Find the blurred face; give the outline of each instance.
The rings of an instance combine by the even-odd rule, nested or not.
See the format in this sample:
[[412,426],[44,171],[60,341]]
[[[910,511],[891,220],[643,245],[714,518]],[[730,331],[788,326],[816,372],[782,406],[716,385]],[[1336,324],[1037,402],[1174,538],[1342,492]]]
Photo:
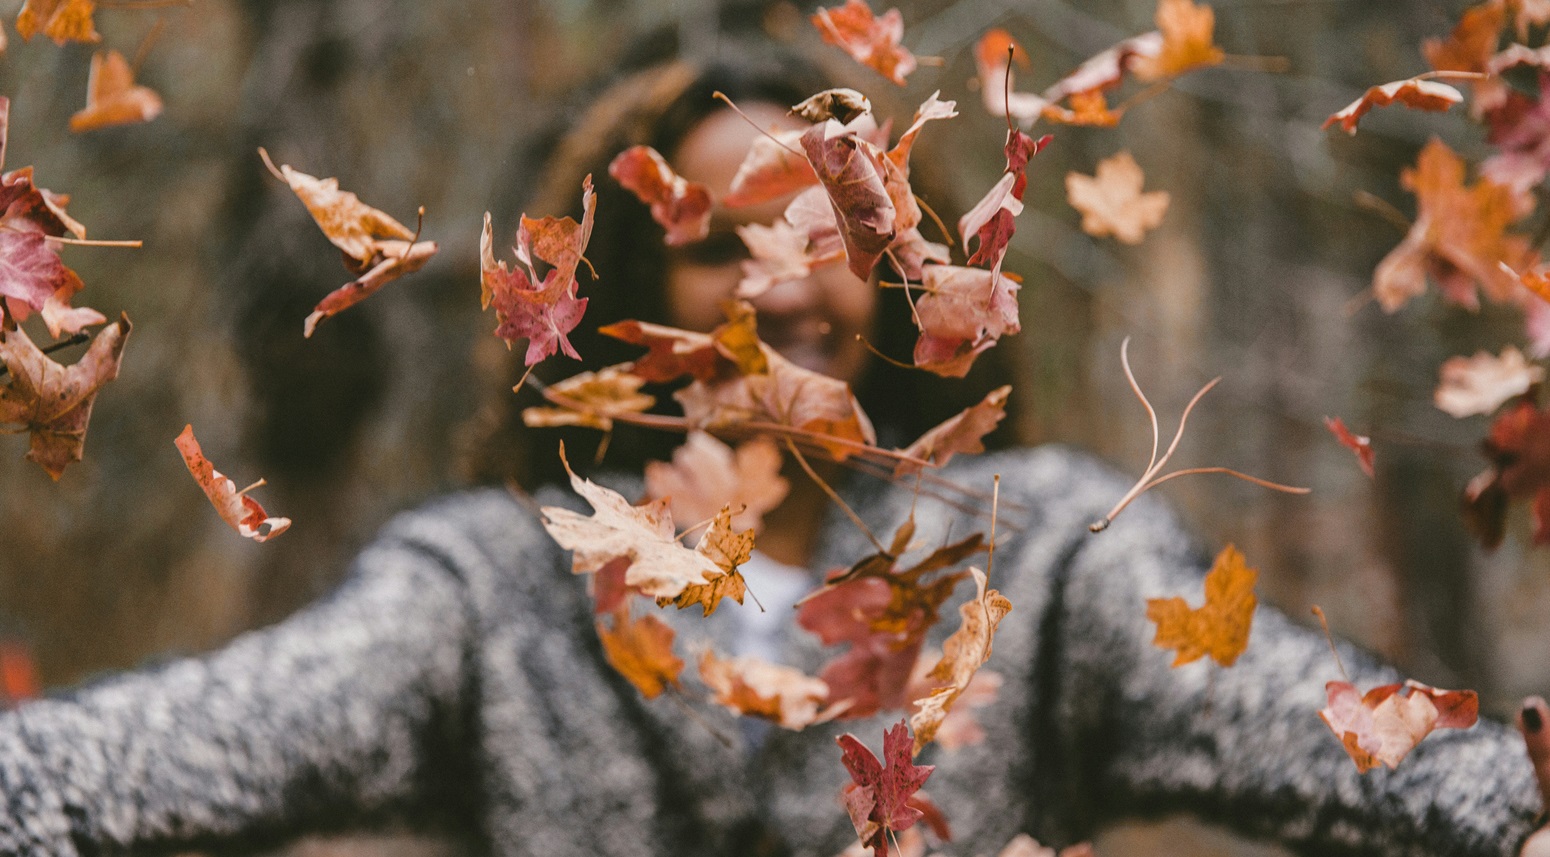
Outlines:
[[[843,264],[829,264],[814,271],[805,278],[779,284],[751,302],[757,308],[759,337],[796,364],[849,382],[858,380],[869,354],[856,335],[871,336],[877,298],[877,287],[852,275]],[[740,263],[749,255],[734,227],[752,223],[769,224],[782,215],[789,198],[770,203],[736,209],[714,208],[709,236],[701,242],[670,249],[666,281],[671,325],[705,332],[725,320],[721,304],[730,299],[742,275]],[[723,110],[704,119],[686,135],[672,160],[672,167],[687,180],[706,183],[715,199],[724,197],[738,168],[759,131],[731,110]],[[793,124],[783,108],[768,104],[739,105],[761,128]]]

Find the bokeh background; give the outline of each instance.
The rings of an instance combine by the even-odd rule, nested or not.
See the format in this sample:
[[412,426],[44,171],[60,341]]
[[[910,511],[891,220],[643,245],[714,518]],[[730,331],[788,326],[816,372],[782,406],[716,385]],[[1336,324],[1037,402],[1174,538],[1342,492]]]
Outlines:
[[[78,301],[135,322],[120,378],[99,396],[83,461],[56,482],[23,458],[25,437],[0,437],[0,634],[30,646],[43,684],[59,689],[108,671],[214,648],[242,631],[277,620],[335,585],[350,557],[391,514],[460,485],[458,461],[480,409],[500,386],[505,350],[479,312],[477,241],[483,212],[513,224],[536,175],[536,154],[632,39],[656,31],[688,52],[715,53],[724,7],[710,0],[441,0],[194,0],[187,6],[98,11],[105,46],[144,55],[139,77],[166,97],[166,114],[147,125],[71,135],[66,119],[83,104],[90,47],[12,40],[0,63],[0,92],[13,99],[6,168],[35,164],[40,185],[73,195],[70,211],[98,238],[143,238],[143,250],[68,248],[64,255],[88,285]],[[1353,197],[1363,191],[1414,213],[1397,173],[1434,134],[1468,156],[1482,152],[1483,133],[1463,116],[1376,111],[1353,139],[1318,125],[1367,86],[1424,72],[1421,39],[1448,34],[1465,3],[1412,0],[1217,0],[1217,41],[1234,56],[1286,58],[1285,72],[1267,73],[1248,61],[1192,74],[1109,130],[1055,129],[1056,143],[1037,158],[1007,268],[1023,275],[1022,334],[1000,345],[1015,350],[1022,440],[1077,444],[1138,473],[1151,445],[1146,422],[1119,369],[1121,338],[1166,426],[1203,381],[1226,376],[1195,413],[1176,462],[1225,465],[1314,489],[1310,497],[1283,496],[1215,476],[1176,481],[1163,489],[1211,550],[1234,541],[1261,571],[1261,597],[1299,618],[1321,604],[1336,628],[1432,684],[1478,688],[1487,712],[1508,718],[1523,694],[1550,691],[1550,550],[1533,550],[1520,512],[1503,547],[1489,556],[1471,543],[1458,516],[1458,491],[1485,463],[1475,450],[1487,419],[1453,420],[1430,405],[1443,359],[1520,340],[1518,321],[1506,312],[1470,314],[1424,297],[1391,317],[1363,298],[1374,266],[1403,233]],[[926,130],[951,152],[961,204],[977,199],[1001,172],[1002,121],[985,115],[973,86],[972,44],[988,26],[1009,28],[1033,57],[1021,88],[1038,89],[1113,41],[1152,28],[1153,0],[924,0],[903,3],[907,46],[942,63],[919,69],[903,92],[868,72],[847,72],[880,103],[911,107],[937,88],[960,102],[961,118]],[[347,275],[292,193],[264,173],[254,150],[262,144],[282,163],[329,177],[407,223],[425,205],[424,234],[443,246],[433,263],[301,339],[301,318]],[[1155,188],[1173,194],[1164,224],[1137,248],[1086,237],[1065,200],[1063,176],[1126,148]],[[170,442],[192,422],[214,463],[241,483],[267,477],[258,499],[297,524],[274,543],[251,545],[218,521]],[[1103,855],[1281,853],[1175,819],[1112,830],[1099,843]],[[292,854],[462,854],[455,834],[302,841]],[[811,8],[778,3],[731,12],[846,65],[804,22]],[[1379,471],[1370,481],[1321,425],[1329,414],[1374,437]]]

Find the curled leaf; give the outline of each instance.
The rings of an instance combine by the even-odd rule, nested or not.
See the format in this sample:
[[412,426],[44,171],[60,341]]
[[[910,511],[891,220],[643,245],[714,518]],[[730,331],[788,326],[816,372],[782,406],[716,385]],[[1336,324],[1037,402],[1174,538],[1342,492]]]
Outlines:
[[1326,427],[1342,445],[1348,448],[1354,453],[1363,472],[1369,477],[1374,477],[1374,452],[1368,437],[1355,435],[1348,429],[1340,418],[1333,418],[1325,416],[1324,421]]
[[720,659],[712,651],[706,651],[700,660],[699,675],[714,694],[714,701],[737,714],[770,720],[787,729],[800,730],[821,720],[820,709],[830,693],[827,685],[821,680],[807,675],[793,668],[748,657]]
[[917,66],[916,58],[901,45],[903,33],[902,14],[895,8],[876,18],[865,0],[848,0],[843,6],[819,9],[810,19],[827,43],[840,47],[854,59],[901,86],[906,85],[906,78]]
[[943,643],[943,655],[927,677],[941,683],[927,696],[914,701],[918,711],[910,717],[910,726],[914,733],[913,753],[918,754],[925,745],[933,740],[953,706],[968,688],[978,669],[987,662],[992,652],[992,641],[999,623],[1012,609],[1011,602],[994,589],[987,589],[987,576],[978,569],[970,568],[970,572],[976,584],[976,596],[960,607],[961,626]]
[[1344,108],[1331,115],[1321,126],[1321,131],[1337,124],[1347,133],[1354,135],[1359,121],[1369,110],[1398,103],[1411,108],[1429,111],[1444,112],[1464,99],[1457,89],[1439,82],[1412,78],[1371,87],[1360,97]]
[[704,239],[708,233],[712,202],[708,188],[701,183],[688,181],[675,173],[662,156],[649,146],[637,145],[622,152],[609,164],[609,174],[650,208],[653,219],[667,230],[664,240],[669,246],[677,246]]
[[86,354],[76,364],[65,367],[45,355],[20,328],[0,332],[0,361],[9,370],[10,384],[0,387],[0,423],[16,424],[31,434],[28,458],[41,466],[57,481],[67,465],[80,461],[94,399],[103,385],[117,377],[124,345],[132,327],[127,316],[122,314],[117,321],[97,334]]
[[1414,681],[1377,687],[1363,694],[1347,681],[1327,682],[1327,706],[1318,714],[1340,741],[1361,773],[1381,764],[1393,769],[1422,740],[1436,728],[1470,728],[1478,720],[1478,698],[1476,692],[1440,690]]
[[122,54],[115,50],[96,52],[92,58],[88,81],[87,107],[72,115],[69,124],[71,131],[77,133],[107,127],[148,122],[160,115],[163,105],[161,97],[148,87],[134,83],[132,70]]
[[264,542],[285,532],[292,523],[289,518],[268,516],[263,507],[249,496],[247,492],[264,484],[263,480],[239,491],[234,482],[216,470],[204,455],[190,425],[186,425],[174,442],[194,479],[204,491],[221,518],[241,535],[257,542]]

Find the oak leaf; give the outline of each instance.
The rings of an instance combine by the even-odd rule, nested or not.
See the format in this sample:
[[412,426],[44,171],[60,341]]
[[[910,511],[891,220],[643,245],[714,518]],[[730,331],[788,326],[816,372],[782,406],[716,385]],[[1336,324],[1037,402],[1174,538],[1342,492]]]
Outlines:
[[1020,325],[1016,295],[1020,285],[1007,275],[997,276],[995,271],[945,265],[932,265],[925,268],[920,297],[915,302],[915,315],[921,331],[913,352],[914,365],[945,377],[964,377],[977,356],[994,345],[1002,335],[1018,333]]
[[954,705],[964,693],[978,670],[991,656],[993,638],[999,623],[1012,609],[1011,602],[994,589],[987,589],[987,576],[977,568],[970,568],[970,572],[976,584],[976,596],[960,607],[961,626],[944,642],[942,657],[927,675],[931,679],[944,683],[934,688],[928,696],[914,700],[917,710],[910,718],[910,727],[914,734],[913,753],[918,754],[925,745],[934,739],[938,730]]
[[122,54],[115,50],[98,51],[92,57],[88,81],[87,107],[72,115],[69,124],[71,131],[77,133],[113,126],[148,122],[160,115],[163,106],[161,97],[151,88],[134,83],[132,70]]
[[1125,244],[1139,244],[1146,232],[1159,225],[1171,199],[1166,191],[1142,192],[1144,174],[1129,152],[1123,152],[1099,162],[1094,177],[1072,172],[1067,175],[1066,184],[1069,203],[1083,215],[1082,230],[1095,237],[1113,236]]
[[[979,453],[985,450],[981,439],[995,429],[1005,416],[1005,406],[1011,391],[1011,385],[1005,385],[989,393],[981,402],[971,406],[928,431],[901,452],[912,459],[928,461],[937,467],[943,466],[957,453]],[[895,477],[918,473],[921,467],[912,461],[901,461],[894,469]]]
[[561,547],[573,551],[572,570],[577,574],[596,572],[621,556],[631,560],[624,580],[630,587],[648,596],[675,598],[689,585],[698,585],[722,575],[722,569],[706,555],[679,545],[665,500],[634,507],[618,493],[576,476],[565,459],[562,445],[561,458],[574,490],[595,509],[591,517],[558,507],[541,508],[545,528]]
[[83,359],[66,368],[42,353],[20,328],[0,332],[0,361],[8,370],[11,383],[0,388],[0,423],[17,424],[31,434],[28,458],[43,467],[57,482],[67,465],[80,461],[94,399],[102,386],[117,377],[124,345],[132,327],[127,316],[122,314],[117,321],[97,334]]
[[94,28],[93,17],[95,6],[94,0],[26,0],[19,13],[16,22],[17,33],[27,42],[40,31],[61,46],[70,41],[93,43],[100,41],[102,36]]
[[798,730],[822,721],[821,709],[829,694],[828,686],[820,679],[809,676],[794,668],[749,657],[723,659],[708,650],[700,657],[699,676],[714,694],[714,701],[737,714],[770,720],[787,729]]
[[596,626],[606,660],[648,699],[653,699],[670,686],[677,688],[684,662],[673,654],[672,646],[675,635],[671,627],[656,617],[648,614],[632,619],[623,611],[614,613],[612,629],[600,621]]
[[340,189],[336,178],[319,179],[284,165],[277,167],[261,147],[259,153],[268,170],[277,178],[286,183],[302,202],[328,240],[343,252],[348,268],[359,277],[324,297],[304,322],[304,336],[310,337],[319,322],[363,300],[397,277],[420,269],[438,250],[436,242],[418,242],[418,235],[385,213],[362,203],[355,194]]
[[1155,16],[1155,21],[1162,36],[1162,45],[1155,55],[1138,57],[1134,65],[1134,71],[1138,79],[1149,82],[1179,76],[1195,69],[1220,64],[1226,55],[1214,42],[1214,11],[1207,5],[1196,6],[1191,0],[1159,0]]
[[1224,667],[1233,665],[1246,646],[1257,601],[1253,591],[1258,572],[1247,567],[1243,555],[1230,543],[1220,552],[1205,579],[1205,602],[1202,607],[1193,609],[1180,597],[1147,599],[1147,617],[1158,625],[1154,644],[1160,648],[1178,650],[1171,667],[1178,667],[1208,655]]
[[827,43],[840,47],[860,63],[872,69],[900,86],[906,85],[906,76],[915,70],[917,62],[912,53],[902,47],[903,25],[901,13],[896,9],[890,9],[878,18],[864,0],[848,0],[843,6],[819,9],[810,19]]
[[1356,435],[1349,430],[1340,418],[1333,418],[1325,416],[1324,421],[1325,426],[1338,441],[1355,455],[1362,470],[1369,478],[1374,476],[1374,454],[1369,437]]
[[1460,356],[1451,358],[1443,363],[1440,370],[1440,383],[1434,394],[1434,403],[1441,410],[1457,418],[1480,414],[1490,414],[1506,401],[1524,394],[1544,380],[1544,367],[1529,363],[1518,349],[1508,345],[1498,357],[1482,351],[1469,358]]
[[1402,171],[1400,184],[1417,195],[1417,218],[1404,239],[1375,268],[1373,293],[1384,311],[1392,314],[1425,290],[1428,276],[1435,280],[1444,300],[1472,309],[1479,306],[1477,288],[1492,300],[1511,300],[1521,293],[1519,279],[1510,272],[1530,267],[1532,255],[1528,240],[1505,230],[1523,214],[1519,200],[1510,188],[1484,179],[1467,186],[1463,161],[1435,137],[1422,149],[1415,168]]
[[573,425],[589,427],[607,431],[612,429],[613,417],[644,412],[655,404],[655,397],[639,392],[646,380],[629,372],[625,366],[615,364],[594,372],[584,372],[549,386],[548,394],[565,399],[564,407],[531,407],[524,410],[522,415],[525,426],[550,427]]
[[258,502],[249,496],[248,492],[265,484],[263,480],[239,491],[233,481],[215,469],[202,452],[191,425],[187,425],[175,440],[175,444],[191,474],[223,520],[244,537],[262,543],[283,533],[291,526],[291,520],[284,517],[270,517]]
[[1413,109],[1440,112],[1444,112],[1463,100],[1462,94],[1454,87],[1434,81],[1411,78],[1369,88],[1362,96],[1327,118],[1321,126],[1321,131],[1337,124],[1348,134],[1355,135],[1359,120],[1372,109],[1398,103]]
[[652,218],[666,229],[665,243],[670,246],[677,246],[701,240],[708,234],[712,202],[708,188],[704,184],[688,181],[674,172],[665,159],[650,146],[636,145],[615,156],[608,168],[609,174],[643,203],[649,206]]
[[924,811],[910,804],[910,799],[924,784],[935,767],[913,765],[909,731],[903,720],[885,732],[883,746],[883,763],[853,735],[847,732],[836,739],[842,751],[842,760],[853,781],[845,787],[845,803],[855,829],[863,844],[872,846],[875,857],[888,857],[888,835],[908,829],[924,816]]
[[776,444],[767,438],[756,438],[743,443],[735,450],[705,432],[692,431],[673,454],[671,463],[647,462],[645,469],[646,492],[651,498],[668,498],[675,519],[683,521],[698,521],[712,517],[720,507],[729,505],[738,510],[732,517],[732,528],[760,530],[763,515],[777,507],[787,496],[791,484],[780,475],[782,456]]
[[1318,714],[1340,741],[1361,773],[1381,764],[1393,769],[1422,740],[1436,728],[1470,728],[1478,720],[1478,698],[1475,692],[1440,690],[1415,681],[1378,686],[1363,695],[1349,682],[1331,681],[1326,684],[1327,706]]

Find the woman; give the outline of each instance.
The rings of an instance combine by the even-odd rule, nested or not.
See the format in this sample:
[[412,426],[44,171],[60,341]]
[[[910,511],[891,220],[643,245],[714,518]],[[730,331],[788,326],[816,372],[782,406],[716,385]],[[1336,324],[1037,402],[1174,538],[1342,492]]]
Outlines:
[[[111,678],[61,699],[36,703],[0,718],[0,853],[58,856],[254,845],[296,833],[406,815],[472,829],[497,854],[835,854],[855,838],[838,796],[845,777],[833,739],[840,726],[741,733],[730,716],[668,695],[647,702],[603,660],[584,583],[528,507],[502,488],[453,495],[397,520],[357,560],[337,593],[275,627],[244,636],[214,655]],[[1268,609],[1257,617],[1253,643],[1231,671],[1169,670],[1142,612],[1142,598],[1197,590],[1204,561],[1161,505],[1142,501],[1100,537],[1085,529],[1126,487],[1096,463],[1067,450],[1041,448],[956,460],[946,476],[975,487],[1001,475],[1001,504],[1020,509],[1017,525],[998,539],[992,583],[1014,602],[989,665],[1005,678],[998,701],[978,712],[986,740],[951,753],[928,750],[923,762],[938,765],[926,788],[953,821],[956,853],[993,854],[1019,830],[1060,845],[1121,814],[1185,810],[1318,853],[1513,855],[1532,827],[1539,800],[1517,736],[1495,723],[1429,738],[1395,771],[1358,775],[1338,743],[1314,720],[1333,666],[1323,641]],[[706,97],[724,88],[763,121],[817,87],[782,88],[800,73],[765,74],[745,55],[734,69],[668,63],[631,76],[602,97],[561,149],[560,164],[577,166],[636,142],[652,142],[685,175],[722,189],[753,132]],[[736,247],[726,253],[727,213],[707,243],[667,256],[604,180],[590,258],[601,274],[586,327],[607,321],[605,311],[702,327],[713,318],[699,311],[736,281]],[[867,390],[879,375],[844,334],[878,328],[880,347],[894,354],[872,286],[841,272],[775,289],[761,299],[761,330],[792,353]],[[862,533],[803,486],[770,518],[759,545],[773,560],[802,569],[828,569],[870,552]],[[840,491],[876,533],[891,533],[915,508],[923,544],[981,527],[981,518],[879,480],[850,479]],[[671,613],[683,644],[740,645],[754,609],[726,607],[707,619]],[[902,438],[933,418],[909,413],[926,401],[888,390],[897,405],[871,415]],[[777,635],[768,645],[811,673],[825,656],[811,639]],[[1395,673],[1349,648],[1341,654],[1359,687],[1395,680]],[[576,336],[578,350],[601,363],[634,355]],[[874,746],[889,715],[843,725]],[[666,457],[621,435],[611,457]],[[543,505],[578,505],[568,493],[548,486],[536,498]],[[580,182],[561,167],[553,182],[573,197]],[[632,289],[643,299],[626,308],[606,288]],[[551,459],[534,452],[533,471]]]

